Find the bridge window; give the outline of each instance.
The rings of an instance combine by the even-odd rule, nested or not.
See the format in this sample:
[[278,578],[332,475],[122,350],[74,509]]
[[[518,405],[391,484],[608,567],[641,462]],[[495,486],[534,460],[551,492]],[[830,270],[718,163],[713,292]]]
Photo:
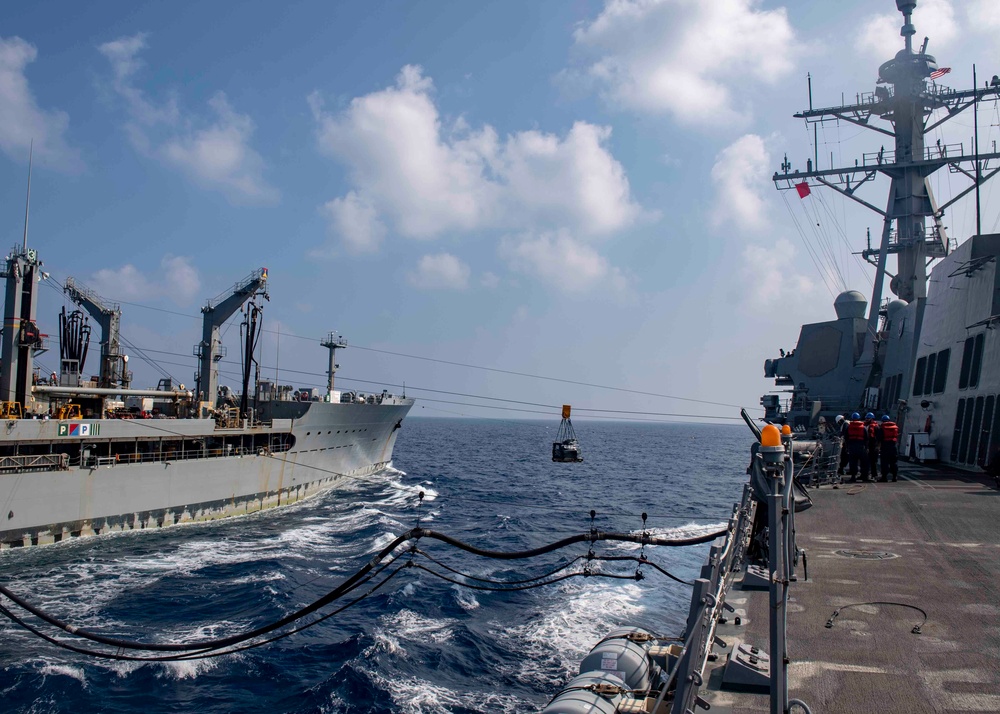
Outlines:
[[950,348],[938,353],[937,362],[934,378],[933,387],[933,394],[941,393],[945,391],[949,365],[950,359]]
[[970,368],[969,385],[970,388],[978,387],[980,375],[984,345],[984,333],[980,333],[974,337],[973,351]]
[[924,392],[924,384],[927,366],[927,356],[919,358],[917,361],[912,392],[914,396],[921,396]]
[[937,357],[936,353],[928,355],[927,360],[927,365],[923,390],[923,394],[931,394],[933,390]]

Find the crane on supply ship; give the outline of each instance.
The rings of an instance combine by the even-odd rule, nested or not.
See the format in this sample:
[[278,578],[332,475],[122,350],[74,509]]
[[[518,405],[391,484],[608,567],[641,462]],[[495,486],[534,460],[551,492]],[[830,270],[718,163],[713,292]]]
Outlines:
[[221,341],[220,328],[244,303],[258,295],[262,295],[266,301],[270,299],[267,290],[267,268],[260,268],[238,283],[228,292],[208,301],[202,309],[203,317],[203,339],[194,347],[193,354],[199,359],[199,370],[196,376],[196,391],[202,416],[206,416],[209,410],[214,410],[217,402],[219,362],[227,355]]
[[[72,277],[67,277],[63,289],[73,303],[85,309],[101,328],[101,360],[98,387],[108,389],[119,388],[130,389],[132,374],[128,369],[128,355],[122,354],[120,346],[120,335],[121,309],[118,304],[106,302],[94,291],[79,283]],[[75,366],[64,357],[59,366],[64,377],[69,377],[72,383],[68,386],[80,386],[80,375],[83,369],[83,358]]]

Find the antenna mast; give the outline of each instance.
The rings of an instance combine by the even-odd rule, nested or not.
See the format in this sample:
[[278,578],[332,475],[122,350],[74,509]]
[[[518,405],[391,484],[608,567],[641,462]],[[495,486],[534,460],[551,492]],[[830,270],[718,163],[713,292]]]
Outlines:
[[321,342],[321,345],[329,350],[329,359],[327,393],[328,399],[333,400],[334,384],[335,373],[339,366],[336,362],[336,351],[339,349],[345,349],[348,345],[346,338],[342,336],[338,337],[335,331],[330,331],[326,339]]
[[[772,178],[778,190],[791,190],[802,184],[826,186],[884,217],[881,245],[862,252],[863,257],[877,268],[869,311],[869,334],[875,336],[883,292],[883,283],[887,281],[886,258],[895,255],[898,273],[887,287],[906,302],[926,301],[929,261],[948,255],[949,245],[943,218],[947,209],[997,173],[996,168],[982,169],[983,162],[1000,160],[1000,151],[980,154],[974,146],[967,149],[960,144],[925,146],[925,135],[986,98],[997,101],[1000,85],[958,91],[936,84],[951,68],[939,68],[935,58],[926,53],[927,41],[914,53],[911,15],[917,4],[915,0],[895,0],[904,20],[900,33],[905,40],[905,49],[880,66],[878,82],[873,92],[861,93],[855,103],[823,108],[812,107],[795,115],[814,125],[825,122],[847,122],[890,138],[880,151],[868,153],[851,165],[820,170],[815,164],[800,172],[783,167]],[[969,178],[973,184],[940,205],[933,195],[928,178],[942,167]],[[884,209],[861,198],[858,190],[881,175],[891,180],[888,202]],[[890,127],[877,126],[873,119],[883,119]],[[870,341],[866,346],[867,360],[872,358]],[[943,109],[944,115],[933,116]]]
[[973,101],[974,105],[973,109],[974,115],[974,145],[975,161],[976,217],[977,235],[982,235],[981,220],[981,205],[980,186],[982,181],[981,170],[981,165],[979,157],[978,105],[978,86],[976,68],[975,63],[973,66],[973,86],[977,90]]
[[25,252],[27,251],[27,240],[29,217],[30,198],[31,178],[33,151],[33,139],[32,139],[29,146],[29,166],[27,186],[26,206],[25,213],[23,243],[22,247]]

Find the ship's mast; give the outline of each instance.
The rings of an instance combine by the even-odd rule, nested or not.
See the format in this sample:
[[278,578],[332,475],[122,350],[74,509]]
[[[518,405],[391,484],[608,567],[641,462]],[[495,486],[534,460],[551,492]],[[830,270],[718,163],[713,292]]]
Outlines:
[[[942,222],[946,209],[1000,171],[988,163],[1000,159],[1000,152],[978,154],[961,144],[925,146],[925,135],[985,98],[997,99],[1000,82],[967,90],[955,90],[936,84],[938,66],[934,57],[926,53],[927,39],[916,53],[911,42],[916,31],[910,19],[917,0],[895,0],[904,22],[900,33],[906,45],[894,58],[881,65],[875,92],[858,95],[856,103],[827,108],[811,109],[795,115],[810,124],[842,120],[882,134],[893,139],[891,146],[866,155],[853,166],[822,168],[807,161],[807,171],[792,171],[787,160],[772,178],[779,190],[789,190],[802,184],[827,186],[883,216],[883,230],[879,248],[863,251],[866,260],[875,264],[876,271],[868,319],[868,335],[860,362],[874,364],[875,337],[886,275],[891,277],[889,289],[904,301],[915,303],[919,325],[926,301],[929,262],[949,254],[949,241]],[[969,179],[972,185],[939,206],[934,198],[927,177],[944,167]],[[890,177],[891,183],[885,211],[858,196],[857,190],[880,174]],[[887,256],[896,255],[897,273],[893,276],[887,272]],[[870,123],[873,117],[889,122],[890,129]],[[934,119],[935,110],[946,109],[946,115]]]
[[342,336],[338,337],[335,332],[331,331],[321,345],[329,350],[328,385],[328,397],[332,399],[332,394],[334,390],[334,381],[335,373],[339,366],[336,362],[336,350],[347,348],[347,340]]
[[29,406],[33,376],[33,356],[45,351],[44,340],[35,322],[38,297],[36,287],[39,280],[47,276],[41,269],[42,264],[35,250],[27,247],[33,141],[29,153],[29,165],[24,230],[22,246],[15,246],[6,258],[6,263],[0,274],[6,281],[3,326],[0,351],[0,402],[19,402],[26,411]]

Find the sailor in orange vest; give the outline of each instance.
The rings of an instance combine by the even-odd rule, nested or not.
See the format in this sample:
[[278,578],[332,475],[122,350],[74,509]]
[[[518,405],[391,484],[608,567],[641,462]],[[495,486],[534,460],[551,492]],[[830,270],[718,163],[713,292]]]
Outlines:
[[899,435],[899,427],[891,421],[889,415],[884,415],[881,419],[881,424],[877,427],[878,440],[881,446],[881,461],[882,481],[887,481],[891,470],[893,483],[898,480],[897,446]]
[[852,482],[856,482],[859,463],[863,479],[868,480],[868,456],[866,440],[866,431],[865,424],[861,420],[859,413],[853,412],[847,429],[848,467]]

